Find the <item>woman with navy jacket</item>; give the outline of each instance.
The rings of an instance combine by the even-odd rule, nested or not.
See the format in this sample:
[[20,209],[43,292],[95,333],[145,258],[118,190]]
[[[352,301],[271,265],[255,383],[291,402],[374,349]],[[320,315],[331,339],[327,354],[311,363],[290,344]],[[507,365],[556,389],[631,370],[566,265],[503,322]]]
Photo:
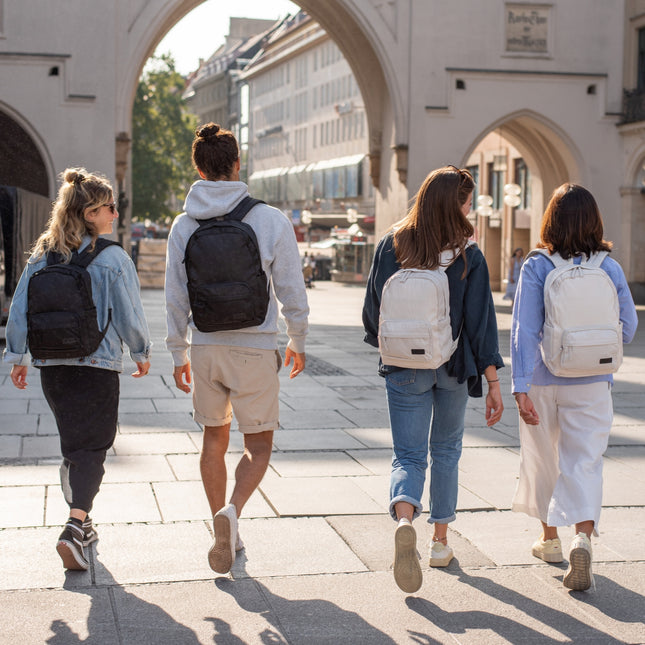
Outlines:
[[496,319],[485,258],[477,246],[468,242],[474,229],[466,217],[471,208],[474,180],[468,171],[448,166],[432,171],[425,180],[408,214],[385,235],[378,244],[368,280],[363,312],[366,342],[378,348],[379,315],[382,291],[387,280],[401,268],[436,269],[443,251],[452,251],[453,262],[445,269],[448,280],[452,339],[458,339],[457,348],[448,361],[436,369],[409,369],[379,363],[379,374],[385,378],[393,445],[389,513],[398,524],[395,534],[394,576],[399,588],[409,593],[417,592],[423,581],[416,548],[416,534],[411,522],[424,509],[421,501],[428,463],[428,445],[431,457],[429,522],[435,524],[429,562],[432,567],[446,567],[454,554],[447,542],[447,527],[455,518],[458,490],[458,464],[461,452],[467,396],[482,397],[482,374],[487,379],[486,417],[489,427],[501,419],[503,407],[497,369],[504,366],[499,351]]
[[[512,316],[511,353],[513,391],[520,414],[520,475],[511,510],[525,513],[541,521],[543,534],[532,546],[532,555],[547,562],[562,563],[563,555],[557,527],[575,525],[575,534],[569,553],[569,567],[563,579],[564,586],[574,590],[587,590],[593,583],[591,568],[592,553],[590,537],[597,530],[602,500],[602,456],[607,447],[613,416],[611,393],[612,373],[587,376],[556,376],[545,365],[540,348],[545,322],[544,286],[547,277],[555,265],[545,254],[532,254],[522,265]],[[585,188],[572,184],[564,184],[555,190],[543,216],[538,247],[576,264],[596,253],[610,251],[613,244],[603,239],[602,219],[595,199]],[[623,342],[628,343],[634,338],[638,320],[633,300],[620,264],[606,256],[600,266],[608,275],[617,291]],[[588,303],[592,308],[600,303]]]

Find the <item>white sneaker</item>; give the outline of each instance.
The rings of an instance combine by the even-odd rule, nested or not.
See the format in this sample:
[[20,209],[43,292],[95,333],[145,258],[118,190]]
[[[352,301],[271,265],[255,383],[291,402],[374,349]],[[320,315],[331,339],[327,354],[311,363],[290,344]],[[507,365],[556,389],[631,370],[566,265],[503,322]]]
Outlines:
[[580,532],[572,540],[569,556],[569,566],[563,580],[564,586],[570,589],[580,591],[589,589],[593,585],[592,565],[592,551],[590,539],[585,533]]
[[433,541],[430,553],[429,565],[432,567],[447,567],[453,557],[453,551],[451,547],[442,543],[441,541]]
[[237,534],[235,546],[235,550],[236,552],[241,550],[244,549],[244,544],[240,536],[239,532],[238,530]]
[[235,559],[235,548],[237,540],[237,514],[234,504],[228,504],[217,512],[213,519],[213,523],[215,538],[212,546],[208,553],[208,559],[210,567],[217,573],[224,574],[229,572]]
[[394,577],[396,582],[400,589],[407,593],[413,593],[419,590],[422,584],[422,572],[419,562],[419,558],[416,547],[416,532],[410,522],[406,522],[400,521],[395,533],[395,546]]

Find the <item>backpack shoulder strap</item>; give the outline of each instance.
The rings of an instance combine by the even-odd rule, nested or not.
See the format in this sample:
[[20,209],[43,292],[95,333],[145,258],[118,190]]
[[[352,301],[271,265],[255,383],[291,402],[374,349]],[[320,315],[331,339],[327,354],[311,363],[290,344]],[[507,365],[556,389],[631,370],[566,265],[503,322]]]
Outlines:
[[609,255],[607,251],[602,251],[600,252],[594,253],[583,263],[589,267],[600,267],[605,258]]
[[199,227],[203,227],[213,222],[226,220],[231,221],[241,221],[255,205],[262,203],[267,203],[262,200],[253,198],[248,194],[232,211],[224,215],[210,218],[198,221]]
[[561,257],[559,253],[550,254],[547,249],[537,248],[532,250],[526,255],[525,260],[531,257],[534,257],[540,255],[544,256],[557,268],[572,263],[572,259],[565,260]]
[[224,219],[237,221],[241,221],[252,208],[258,204],[265,203],[263,200],[253,198],[248,194],[235,208],[235,209],[226,215]]
[[93,250],[90,251],[88,247],[79,254],[75,251],[70,262],[83,268],[87,268],[92,261],[106,248],[113,245],[121,246],[115,241],[98,237]]

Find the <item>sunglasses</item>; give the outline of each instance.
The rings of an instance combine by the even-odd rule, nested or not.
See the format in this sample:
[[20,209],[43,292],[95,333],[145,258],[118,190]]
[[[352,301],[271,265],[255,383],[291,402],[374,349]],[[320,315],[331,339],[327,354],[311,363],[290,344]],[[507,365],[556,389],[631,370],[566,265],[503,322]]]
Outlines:
[[110,210],[112,214],[115,214],[117,211],[117,206],[115,202],[114,202],[104,205],[107,206]]

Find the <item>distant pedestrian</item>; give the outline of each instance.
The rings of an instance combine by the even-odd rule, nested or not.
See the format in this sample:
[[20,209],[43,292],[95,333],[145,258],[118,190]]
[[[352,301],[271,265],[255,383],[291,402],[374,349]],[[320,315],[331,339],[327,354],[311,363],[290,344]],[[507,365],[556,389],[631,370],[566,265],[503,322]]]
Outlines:
[[[70,508],[70,516],[57,542],[57,550],[67,569],[86,570],[89,565],[83,548],[98,538],[89,514],[103,478],[106,453],[112,446],[116,435],[119,399],[119,373],[123,371],[123,341],[127,344],[138,370],[132,375],[137,378],[148,374],[151,342],[140,296],[139,282],[132,260],[119,245],[114,244],[102,250],[88,266],[99,327],[105,334],[96,350],[89,355],[75,358],[33,359],[33,365],[39,369],[42,390],[57,423],[63,460],[60,470],[61,484],[65,499]],[[70,168],[63,173],[63,181],[47,228],[37,240],[14,294],[6,330],[7,340],[4,360],[12,364],[11,381],[19,389],[26,389],[29,358],[28,325],[28,287],[31,277],[46,266],[51,255],[58,254],[64,263],[68,263],[80,253],[94,248],[99,237],[112,233],[113,222],[118,216],[111,185],[105,178],[82,169]]]
[[518,247],[514,251],[509,261],[509,268],[507,281],[507,285],[503,299],[505,300],[509,300],[513,303],[515,296],[521,268],[524,261],[524,252],[522,248]]
[[[192,362],[194,420],[204,426],[200,467],[204,487],[212,513],[215,539],[208,555],[209,566],[218,573],[227,573],[243,545],[237,529],[240,513],[266,472],[272,451],[273,433],[279,426],[279,371],[283,361],[277,348],[279,299],[289,339],[285,352],[285,366],[292,363],[291,379],[305,369],[305,339],[308,329],[308,303],[301,272],[299,252],[292,224],[282,212],[263,203],[254,205],[240,222],[251,227],[258,243],[264,294],[268,301],[268,310],[263,322],[242,328],[234,323],[218,331],[204,331],[191,306],[185,258],[189,238],[208,220],[227,222],[226,217],[249,197],[247,185],[239,179],[240,163],[238,143],[233,134],[212,122],[197,130],[192,149],[193,162],[202,179],[192,185],[185,202],[185,211],[174,220],[169,236],[165,288],[168,334],[165,342],[173,357],[175,386],[186,393],[190,392]],[[218,293],[218,309],[222,309],[223,296],[238,295],[227,302],[227,310],[236,315],[249,298],[239,296],[248,285],[238,280],[224,284],[214,282],[207,267],[203,267],[209,281],[204,287],[207,306]],[[227,505],[227,470],[225,461],[233,412],[244,437],[244,453],[235,470],[235,485]],[[216,266],[237,270],[239,254],[233,252],[212,258]]]
[[412,369],[379,363],[379,372],[385,379],[394,451],[392,463],[389,512],[398,523],[395,535],[394,577],[400,588],[409,593],[417,591],[423,582],[416,547],[416,534],[411,523],[421,512],[429,449],[431,457],[429,522],[435,524],[428,564],[433,567],[446,567],[454,555],[447,541],[447,525],[454,520],[458,493],[458,463],[461,454],[467,396],[482,397],[482,374],[487,379],[486,418],[489,427],[500,420],[503,408],[497,369],[504,366],[498,350],[497,327],[486,262],[478,246],[467,241],[473,236],[473,227],[467,218],[475,185],[471,174],[452,165],[432,171],[424,181],[409,212],[378,244],[369,276],[363,311],[366,343],[378,346],[380,308],[385,282],[401,268],[434,270],[444,266],[449,288],[449,337],[458,341],[452,357],[435,369]]
[[[555,190],[543,216],[538,247],[548,251],[548,257],[541,254],[531,255],[522,265],[511,326],[511,352],[513,391],[519,411],[520,440],[521,444],[519,482],[513,499],[512,510],[525,513],[541,521],[542,534],[532,547],[532,555],[547,562],[561,562],[563,557],[558,527],[575,525],[575,535],[569,553],[569,567],[563,579],[564,586],[576,590],[587,590],[592,584],[592,553],[590,537],[597,531],[602,501],[602,456],[607,447],[613,416],[611,393],[612,373],[575,376],[555,376],[545,364],[542,352],[550,351],[551,343],[545,348],[545,282],[555,266],[549,257],[559,254],[562,259],[577,265],[598,253],[611,251],[612,243],[604,240],[602,219],[594,198],[584,187],[565,183]],[[622,269],[615,260],[605,257],[600,266],[610,278],[617,291],[623,342],[631,342],[637,327],[636,310]],[[581,307],[608,307],[607,302],[558,302],[560,308],[576,317]],[[594,337],[598,343],[607,334],[595,329]]]

